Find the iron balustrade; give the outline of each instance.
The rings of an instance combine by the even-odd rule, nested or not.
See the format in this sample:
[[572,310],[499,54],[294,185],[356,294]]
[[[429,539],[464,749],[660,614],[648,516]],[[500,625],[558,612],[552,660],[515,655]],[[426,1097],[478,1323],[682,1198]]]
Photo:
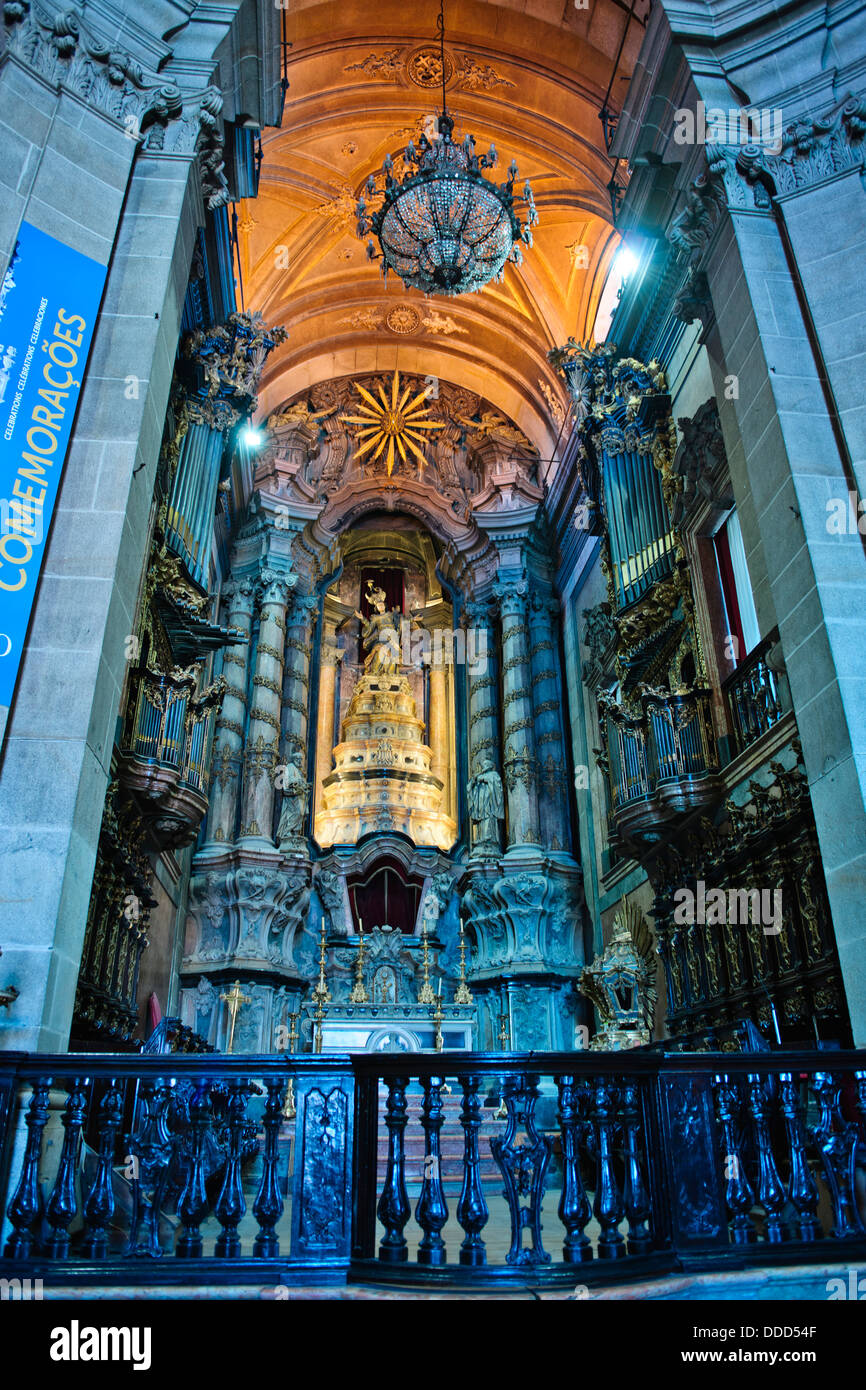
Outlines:
[[0,1053],[0,1134],[2,1141],[3,1276],[42,1278],[48,1285],[256,1283],[266,1289],[314,1280],[486,1284],[562,1281],[579,1284],[627,1281],[673,1271],[866,1259],[866,1236],[857,1178],[866,1166],[866,1053],[660,1054],[639,1050],[627,1053],[493,1054],[464,1053],[272,1055],[265,1057]]
[[733,734],[736,754],[745,751],[779,721],[785,713],[778,675],[767,665],[766,656],[778,638],[772,634],[751,652],[722,686]]

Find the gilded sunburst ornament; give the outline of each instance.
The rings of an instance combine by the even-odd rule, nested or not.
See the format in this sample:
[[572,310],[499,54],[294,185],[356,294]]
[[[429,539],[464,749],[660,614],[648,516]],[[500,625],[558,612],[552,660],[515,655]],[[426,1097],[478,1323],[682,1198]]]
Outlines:
[[380,401],[356,381],[355,388],[361,398],[358,415],[341,415],[341,422],[363,426],[358,432],[355,458],[361,459],[375,448],[369,459],[374,461],[384,454],[388,478],[392,474],[395,462],[395,447],[403,462],[407,463],[407,448],[423,465],[425,461],[423,451],[417,446],[425,444],[425,431],[444,429],[444,423],[430,420],[427,399],[431,387],[427,387],[410,399],[412,387],[408,386],[400,393],[399,372],[395,370],[389,400],[383,385],[378,388]]

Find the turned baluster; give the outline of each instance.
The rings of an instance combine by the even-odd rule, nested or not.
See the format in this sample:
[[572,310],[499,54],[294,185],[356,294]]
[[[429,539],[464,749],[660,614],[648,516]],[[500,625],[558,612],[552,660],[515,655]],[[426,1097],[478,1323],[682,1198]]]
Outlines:
[[597,1151],[597,1176],[594,1213],[601,1227],[598,1248],[599,1259],[616,1259],[624,1257],[626,1253],[624,1238],[618,1229],[624,1210],[614,1167],[614,1136],[618,1098],[617,1088],[606,1082],[598,1080],[595,1084],[593,1118],[596,1129]]
[[46,1213],[51,1232],[46,1243],[46,1253],[52,1258],[65,1258],[69,1250],[69,1236],[68,1229],[77,1212],[75,1180],[80,1137],[86,1111],[87,1099],[84,1089],[85,1081],[81,1078],[74,1078],[72,1082],[61,1122],[64,1128],[64,1135],[59,1164],[54,1186],[46,1208]]
[[647,1225],[651,1212],[649,1196],[644,1183],[639,1154],[640,1115],[638,1086],[635,1081],[626,1080],[623,1084],[621,1113],[624,1141],[624,1205],[628,1223],[627,1246],[628,1254],[639,1255],[649,1252],[652,1248],[652,1236]]
[[[129,1236],[124,1255],[147,1255],[157,1258],[162,1256],[159,1234],[160,1211],[168,1179],[172,1152],[172,1138],[168,1126],[168,1108],[171,1100],[172,1088],[164,1078],[141,1078],[134,1129],[128,1140],[128,1160],[132,1165],[132,1207]],[[144,1228],[144,1238],[139,1239],[142,1224]]]
[[388,1097],[385,1113],[385,1122],[388,1133],[388,1157],[384,1184],[377,1208],[377,1216],[386,1231],[379,1247],[379,1259],[391,1263],[404,1262],[408,1257],[408,1249],[403,1230],[409,1218],[410,1208],[405,1180],[404,1132],[407,1122],[407,1104],[405,1092],[410,1080],[405,1077],[395,1077],[388,1081]]
[[724,1145],[726,1189],[726,1203],[732,1215],[731,1226],[731,1238],[734,1244],[753,1243],[757,1238],[757,1233],[750,1212],[754,1204],[754,1195],[745,1172],[745,1165],[741,1154],[737,1126],[740,1101],[736,1084],[730,1081],[728,1075],[715,1075],[717,1116],[722,1130]]
[[446,1260],[445,1246],[440,1233],[449,1218],[442,1185],[440,1132],[443,1124],[441,1089],[445,1078],[431,1077],[424,1081],[424,1096],[421,1114],[421,1122],[425,1137],[425,1154],[422,1186],[414,1217],[424,1232],[418,1251],[418,1263],[428,1265],[443,1265]]
[[107,1226],[115,1208],[112,1171],[115,1159],[116,1136],[122,1121],[123,1096],[117,1088],[116,1080],[112,1079],[97,1111],[97,1158],[95,1174],[90,1190],[83,1206],[84,1227],[80,1250],[85,1257],[96,1259],[106,1258],[108,1254]]
[[246,1203],[243,1192],[241,1173],[242,1149],[245,1115],[250,1084],[242,1079],[229,1082],[227,1106],[228,1136],[228,1149],[224,1178],[214,1211],[222,1229],[215,1243],[214,1255],[220,1258],[239,1258],[241,1254],[241,1244],[237,1232],[237,1228],[246,1211]]
[[189,1105],[190,1152],[186,1182],[178,1202],[177,1212],[182,1224],[182,1229],[178,1239],[175,1253],[178,1258],[199,1258],[203,1251],[203,1243],[199,1228],[209,1211],[209,1204],[206,1191],[204,1153],[206,1138],[212,1122],[212,1112],[208,1081],[198,1081]]
[[262,1174],[259,1190],[252,1209],[260,1228],[254,1242],[253,1255],[260,1257],[276,1257],[279,1253],[279,1241],[274,1229],[284,1210],[284,1205],[279,1188],[277,1168],[279,1131],[283,1120],[282,1103],[285,1087],[284,1081],[279,1077],[266,1079],[267,1098],[263,1123],[265,1137]]
[[781,1099],[790,1153],[790,1170],[789,1199],[797,1212],[799,1232],[802,1240],[810,1242],[822,1238],[823,1232],[816,1216],[819,1198],[817,1185],[810,1170],[806,1150],[806,1136],[797,1086],[792,1073],[781,1073],[780,1077]]
[[463,1093],[460,1120],[464,1133],[463,1178],[457,1209],[458,1222],[466,1233],[459,1252],[460,1265],[479,1266],[486,1264],[486,1247],[480,1233],[490,1218],[480,1177],[479,1132],[482,1122],[482,1103],[478,1092],[480,1076],[466,1075],[460,1078]]
[[853,1172],[855,1148],[857,1140],[857,1127],[844,1121],[839,1107],[840,1083],[828,1073],[815,1073],[811,1084],[820,1105],[821,1114],[814,1131],[814,1138],[820,1153],[834,1212],[834,1225],[830,1235],[840,1239],[862,1234],[862,1228],[857,1211],[854,1196]]
[[785,1202],[785,1191],[775,1163],[771,1142],[767,1100],[764,1079],[758,1074],[748,1074],[749,1102],[759,1162],[759,1186],[758,1199],[765,1209],[767,1217],[766,1238],[770,1243],[779,1243],[789,1238],[789,1233],[782,1221],[782,1212]]
[[578,1113],[578,1089],[573,1075],[555,1077],[559,1093],[559,1122],[561,1131],[563,1164],[563,1182],[558,1214],[567,1231],[563,1246],[563,1258],[566,1263],[577,1263],[592,1260],[593,1252],[589,1238],[584,1232],[592,1214],[581,1176],[577,1135]]
[[854,1075],[857,1085],[857,1090],[858,1096],[857,1103],[857,1107],[860,1118],[863,1138],[866,1142],[866,1071],[856,1071]]
[[27,1137],[21,1175],[7,1214],[14,1229],[7,1241],[4,1254],[10,1258],[27,1258],[37,1237],[33,1229],[41,1215],[41,1198],[38,1175],[43,1133],[49,1117],[49,1090],[52,1078],[42,1077],[33,1082],[33,1092],[25,1119]]

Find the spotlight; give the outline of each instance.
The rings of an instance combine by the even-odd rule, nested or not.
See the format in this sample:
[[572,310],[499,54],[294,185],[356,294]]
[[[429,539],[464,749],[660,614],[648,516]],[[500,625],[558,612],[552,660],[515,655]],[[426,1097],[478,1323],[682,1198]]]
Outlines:
[[259,449],[263,442],[263,436],[261,431],[252,425],[247,425],[242,433],[242,439],[244,444],[251,450]]
[[638,258],[630,248],[624,245],[618,249],[615,258],[615,266],[617,274],[624,280],[628,278],[637,268],[638,264]]

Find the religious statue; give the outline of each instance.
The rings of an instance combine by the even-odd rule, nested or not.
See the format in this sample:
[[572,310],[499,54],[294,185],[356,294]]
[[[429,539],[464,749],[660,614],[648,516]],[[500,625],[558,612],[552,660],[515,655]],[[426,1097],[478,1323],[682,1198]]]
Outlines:
[[474,843],[479,847],[487,846],[498,851],[500,844],[499,822],[504,821],[505,813],[502,782],[489,755],[483,754],[478,762],[478,770],[469,782],[467,790],[470,817],[474,827]]
[[365,654],[364,665],[365,673],[373,676],[397,674],[399,669],[401,613],[399,609],[386,610],[386,596],[384,590],[367,580],[367,597],[374,611],[367,618],[357,609],[354,614],[362,623],[362,641]]
[[316,884],[323,905],[330,919],[331,933],[337,935],[346,935],[343,879],[331,869],[321,869],[317,875]]
[[296,762],[290,761],[285,765],[283,785],[283,800],[277,835],[277,845],[282,849],[284,844],[302,840],[310,787]]
[[422,912],[422,929],[431,934],[435,934],[441,910],[439,899],[435,891],[431,888],[427,894]]

